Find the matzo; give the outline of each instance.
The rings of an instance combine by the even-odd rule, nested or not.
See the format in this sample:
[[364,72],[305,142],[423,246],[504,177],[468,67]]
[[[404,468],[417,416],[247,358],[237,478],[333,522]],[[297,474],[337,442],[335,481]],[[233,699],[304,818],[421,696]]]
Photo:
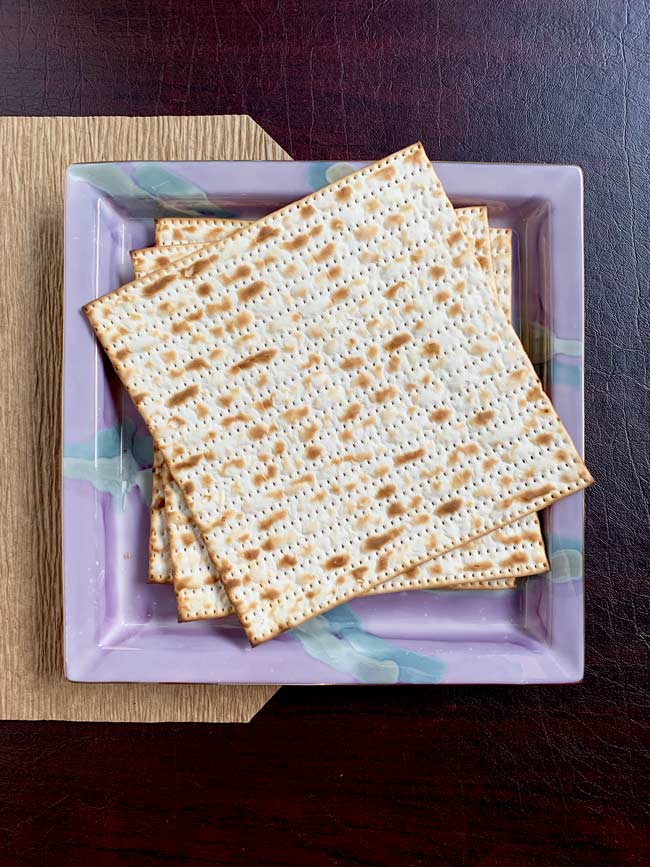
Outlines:
[[[417,145],[372,165],[151,276],[132,283],[86,306],[89,319],[153,434],[191,510],[250,640],[255,644],[420,563],[507,524],[587,485],[591,479],[554,411],[481,269],[469,253],[460,225],[421,146]],[[243,467],[232,469],[232,455],[242,458]]]
[[150,583],[170,583],[172,579],[172,568],[165,510],[165,494],[162,473],[164,462],[158,450],[154,448],[154,462],[152,472],[152,492],[151,515],[149,542],[149,568],[148,579]]
[[[464,589],[501,589],[515,586],[515,578],[544,571],[548,568],[537,515],[532,515],[513,523],[509,537],[505,532],[490,534],[469,545],[458,548],[456,556],[448,558],[444,555],[427,569],[403,575],[386,585],[380,585],[370,590],[370,594],[429,587]],[[190,588],[185,577],[180,583],[183,588],[183,597],[179,599],[179,616],[181,620],[201,619],[228,613],[219,600],[218,575],[197,532],[194,545],[175,546],[172,550],[172,560],[180,574],[193,576]],[[488,219],[485,205],[455,209],[465,235],[484,272],[493,281]],[[175,231],[178,244],[171,253],[176,258],[201,250],[205,239],[223,226],[219,218],[169,218],[168,235]],[[136,275],[169,264],[170,248],[163,246],[131,251]],[[181,515],[183,527],[192,523],[191,516],[176,485],[172,481],[172,491],[167,495],[174,498],[174,510]],[[453,572],[459,573],[465,579],[471,575],[475,580],[458,584]],[[504,262],[503,273],[510,287],[510,265]],[[190,236],[197,240],[192,243],[181,243]],[[200,578],[204,578],[206,587],[199,590]]]
[[174,564],[174,590],[176,595],[179,617],[182,621],[223,617],[234,613],[234,609],[227,596],[219,575],[208,555],[201,537],[187,508],[183,497],[177,485],[172,479],[168,469],[165,464],[162,475],[165,491],[165,500],[171,558]]
[[[459,556],[442,558],[427,569],[403,575],[386,585],[379,585],[371,590],[370,594],[428,587],[466,589],[499,589],[515,586],[515,578],[544,571],[548,568],[537,517],[533,515],[514,523],[511,536],[490,534],[467,546],[457,549]],[[167,489],[167,500],[172,502],[172,511],[181,530],[172,544],[171,556],[175,574],[174,584],[177,594],[180,620],[190,620],[224,616],[233,610],[223,602],[223,590],[217,584],[219,577],[198,532],[191,533],[186,529],[194,524],[177,485],[172,481]],[[169,220],[179,242],[176,247],[152,247],[131,252],[136,277],[170,263],[170,254],[173,260],[203,249],[204,239],[223,227],[222,221],[217,218],[185,218],[178,227],[175,220]],[[491,257],[482,255],[489,246],[487,210],[484,205],[455,209],[474,254],[480,255],[479,264],[491,279]],[[160,514],[154,514],[152,506],[152,527],[164,524]],[[182,243],[178,231],[184,236],[197,238],[197,243]],[[505,268],[509,282],[509,266]],[[464,583],[470,575],[474,580]]]
[[501,306],[510,320],[512,319],[512,233],[510,229],[504,228],[490,228],[490,241],[493,269],[497,294]]
[[479,206],[470,206],[456,209],[456,214],[470,249],[475,256],[479,266],[496,292],[496,287],[494,274],[490,241],[490,228],[488,220],[487,208],[482,205]]
[[250,221],[224,218],[204,218],[206,222],[201,230],[202,218],[179,217],[175,218],[162,218],[155,221],[155,245],[182,245],[190,241],[217,242],[227,235],[250,224]]

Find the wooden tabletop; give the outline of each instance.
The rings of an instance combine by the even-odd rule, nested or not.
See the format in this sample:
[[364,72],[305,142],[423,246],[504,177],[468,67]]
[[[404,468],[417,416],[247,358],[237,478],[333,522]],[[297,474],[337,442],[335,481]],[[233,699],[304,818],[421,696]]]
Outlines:
[[381,156],[420,138],[435,160],[577,163],[585,170],[587,294],[587,459],[598,484],[587,494],[587,668],[584,683],[572,687],[476,688],[283,688],[249,725],[95,725],[60,723],[0,723],[0,864],[112,864],[383,865],[457,864],[502,865],[645,864],[650,860],[650,482],[648,348],[650,328],[650,198],[647,193],[650,131],[650,12],[644,0],[464,0],[261,2],[152,2],[0,0],[0,114],[251,114],[294,158],[357,159]]

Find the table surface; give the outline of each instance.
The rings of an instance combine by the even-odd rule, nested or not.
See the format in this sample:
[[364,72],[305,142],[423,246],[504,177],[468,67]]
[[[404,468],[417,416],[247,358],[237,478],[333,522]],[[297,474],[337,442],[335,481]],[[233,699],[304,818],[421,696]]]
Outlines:
[[650,860],[650,592],[650,483],[647,340],[649,326],[650,10],[644,0],[494,0],[383,2],[169,2],[0,0],[0,115],[248,113],[297,159],[373,159],[420,138],[434,160],[578,163],[585,171],[587,314],[587,460],[598,481],[587,496],[587,672],[583,684],[565,688],[283,688],[249,725],[95,725],[56,723],[0,723],[0,863],[139,864],[373,865],[451,863],[515,865],[644,864]]

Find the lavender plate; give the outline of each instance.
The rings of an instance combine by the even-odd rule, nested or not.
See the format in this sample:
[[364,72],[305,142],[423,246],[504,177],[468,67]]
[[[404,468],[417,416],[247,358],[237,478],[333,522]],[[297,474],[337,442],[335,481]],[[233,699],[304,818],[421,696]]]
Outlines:
[[[525,579],[518,590],[487,592],[415,591],[357,600],[341,606],[253,650],[234,620],[178,624],[171,588],[146,585],[152,446],[146,429],[104,357],[82,313],[81,305],[131,279],[129,250],[153,243],[153,217],[164,215],[214,215],[255,218],[299,198],[363,165],[359,163],[293,162],[134,162],[72,165],[68,170],[66,199],[65,346],[63,440],[63,513],[66,669],[70,680],[253,683],[560,683],[579,681],[583,671],[583,495],[579,492],[544,511],[543,524],[552,569],[548,574]],[[580,450],[583,442],[583,278],[582,177],[579,169],[568,166],[441,164],[435,166],[455,205],[488,203],[491,224],[511,227],[515,234],[514,322],[556,408]]]

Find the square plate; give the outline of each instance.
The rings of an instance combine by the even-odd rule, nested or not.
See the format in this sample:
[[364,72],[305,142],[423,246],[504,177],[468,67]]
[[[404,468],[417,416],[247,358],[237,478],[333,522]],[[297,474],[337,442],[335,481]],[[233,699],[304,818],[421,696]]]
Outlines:
[[[129,250],[153,243],[153,218],[164,215],[213,215],[256,219],[337,179],[366,163],[290,162],[135,162],[73,165],[67,172],[66,210],[63,513],[66,671],[71,680],[254,683],[559,683],[579,681],[583,671],[583,493],[577,493],[543,511],[542,520],[552,572],[523,580],[517,590],[472,592],[413,591],[352,601],[320,616],[253,650],[234,619],[178,624],[172,588],[146,585],[152,446],[146,428],[119,383],[81,311],[82,305],[132,279]],[[583,236],[582,173],[577,167],[438,163],[434,166],[455,205],[488,204],[491,224],[514,229],[514,322],[547,390],[580,452],[583,445]]]

